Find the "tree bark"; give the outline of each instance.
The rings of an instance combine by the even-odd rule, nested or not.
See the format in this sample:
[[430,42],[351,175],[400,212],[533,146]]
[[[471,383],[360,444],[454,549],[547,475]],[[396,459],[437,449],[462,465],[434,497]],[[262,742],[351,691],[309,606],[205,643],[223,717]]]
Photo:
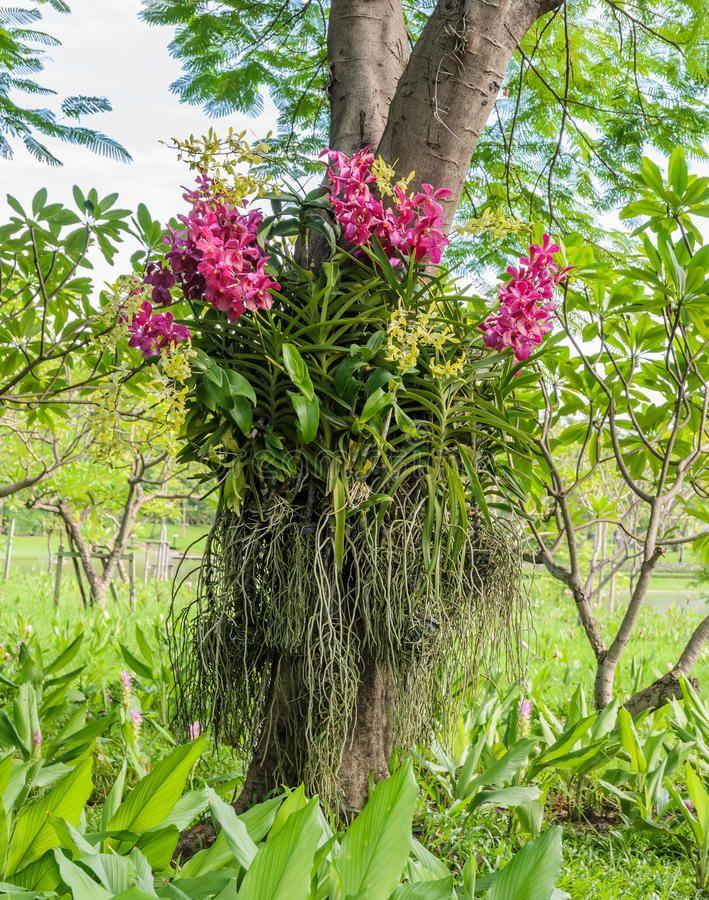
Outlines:
[[327,42],[330,71],[329,91],[331,116],[330,129],[330,147],[351,154],[366,146],[378,144],[385,127],[390,104],[409,57],[409,43],[400,0],[331,0]]
[[512,56],[523,37],[541,15],[560,5],[561,0],[439,0],[412,52],[406,69],[399,82],[379,147],[381,155],[404,176],[414,169],[416,182],[449,188],[453,194],[444,204],[444,230],[449,230],[463,190],[472,155],[492,109]]
[[350,726],[350,734],[344,752],[338,776],[343,798],[343,805],[349,810],[360,811],[368,798],[370,778],[376,782],[388,776],[388,765],[393,746],[393,720],[396,688],[392,672],[386,663],[369,661],[363,668],[359,686],[355,717]]

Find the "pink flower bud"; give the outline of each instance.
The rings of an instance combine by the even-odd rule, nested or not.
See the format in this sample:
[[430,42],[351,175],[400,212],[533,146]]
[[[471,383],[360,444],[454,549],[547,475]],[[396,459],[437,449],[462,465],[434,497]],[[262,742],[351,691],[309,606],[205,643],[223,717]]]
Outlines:
[[201,725],[199,721],[195,721],[188,726],[188,735],[190,740],[196,740],[201,734],[202,730]]

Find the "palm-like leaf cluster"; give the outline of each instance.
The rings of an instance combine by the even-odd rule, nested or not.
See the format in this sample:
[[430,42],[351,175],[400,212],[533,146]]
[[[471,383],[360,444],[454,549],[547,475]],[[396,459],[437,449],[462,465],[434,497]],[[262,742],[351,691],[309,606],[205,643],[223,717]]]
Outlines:
[[[28,107],[15,100],[17,95],[50,96],[57,93],[36,81],[35,76],[43,71],[46,59],[46,48],[59,46],[59,40],[35,27],[43,16],[39,8],[46,0],[36,0],[30,8],[0,7],[0,158],[13,158],[12,140],[19,140],[34,157],[51,165],[61,165],[60,160],[37,136],[46,137],[81,146],[115,160],[130,161],[130,156],[120,144],[105,134],[79,124],[80,117],[111,110],[111,105],[105,98],[88,96],[75,96],[64,99],[61,104],[61,118],[52,109]],[[58,12],[69,12],[69,6],[61,0],[49,0],[51,6]]]

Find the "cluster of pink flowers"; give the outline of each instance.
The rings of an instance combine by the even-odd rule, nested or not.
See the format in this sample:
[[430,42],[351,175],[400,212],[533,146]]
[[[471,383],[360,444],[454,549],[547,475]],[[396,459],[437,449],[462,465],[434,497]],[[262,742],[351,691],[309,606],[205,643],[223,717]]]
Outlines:
[[554,290],[566,277],[569,267],[559,270],[553,261],[553,254],[559,251],[559,247],[551,243],[549,235],[544,234],[542,244],[532,244],[529,249],[529,255],[520,259],[519,268],[508,267],[507,271],[511,278],[509,282],[499,287],[499,310],[485,319],[480,327],[484,333],[484,342],[487,347],[499,350],[509,347],[513,349],[515,359],[519,362],[526,361],[545,336],[551,330],[557,304],[552,300]]
[[144,301],[138,311],[133,314],[129,327],[130,334],[129,346],[138,348],[147,356],[155,355],[191,337],[189,330],[185,326],[174,321],[174,315],[170,312],[155,312],[150,302]]
[[170,289],[179,283],[184,296],[189,299],[205,301],[226,314],[230,322],[236,321],[245,310],[269,309],[272,303],[271,291],[280,287],[265,270],[269,259],[257,242],[257,232],[262,220],[261,212],[254,210],[245,213],[232,203],[212,191],[211,181],[201,178],[198,188],[185,194],[184,198],[191,206],[189,213],[178,217],[185,227],[179,230],[172,230],[167,240],[170,246],[163,264],[150,266],[145,281],[151,285],[153,302],[165,305],[171,302]]
[[420,191],[408,195],[399,185],[393,188],[392,206],[386,206],[372,188],[377,179],[372,169],[375,160],[374,155],[366,148],[350,156],[338,151],[326,150],[329,185],[328,191],[335,218],[342,230],[345,241],[352,246],[365,246],[375,238],[380,242],[393,265],[398,265],[403,257],[412,257],[416,260],[438,263],[448,242],[442,228],[442,208],[439,201],[450,196],[451,191],[446,188],[435,189],[429,184],[422,184]]
[[[261,212],[254,210],[245,213],[228,200],[214,192],[212,183],[204,178],[199,180],[197,188],[183,195],[191,208],[187,215],[178,216],[185,228],[171,229],[166,241],[169,247],[162,262],[148,265],[144,283],[151,286],[152,304],[169,307],[173,300],[171,290],[178,285],[185,299],[204,301],[225,313],[230,322],[235,322],[245,310],[269,309],[272,303],[271,291],[281,287],[265,270],[269,259],[257,243],[257,232],[262,220]],[[151,355],[189,338],[191,333],[185,326],[175,323],[171,313],[154,312],[152,305],[146,301],[132,319],[130,344]]]

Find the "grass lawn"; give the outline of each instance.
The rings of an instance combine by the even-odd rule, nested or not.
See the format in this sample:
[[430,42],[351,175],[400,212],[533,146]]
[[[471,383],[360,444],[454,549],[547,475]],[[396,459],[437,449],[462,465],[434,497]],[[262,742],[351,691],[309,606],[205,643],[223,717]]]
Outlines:
[[[124,664],[121,643],[136,651],[136,629],[155,645],[162,639],[170,606],[171,584],[139,583],[137,610],[129,610],[125,585],[119,586],[119,603],[111,601],[106,610],[83,609],[73,579],[67,574],[59,606],[52,605],[52,574],[29,571],[18,564],[8,582],[0,582],[0,641],[15,644],[31,627],[43,647],[52,648],[79,629],[85,634],[84,643],[74,665],[86,667],[82,676],[87,684],[115,683]],[[564,831],[564,868],[559,886],[573,898],[633,898],[696,898],[692,869],[672,839],[655,837],[625,826],[617,814],[609,818],[589,816],[587,821],[573,822],[551,803],[546,811],[546,822],[560,822]],[[573,604],[545,579],[537,579],[529,617],[530,629],[526,637],[526,671],[520,675],[523,682],[543,684],[547,704],[563,717],[571,697],[580,685],[590,708],[593,668],[591,654],[579,625]],[[618,670],[617,689],[621,697],[664,673],[676,659],[701,610],[683,602],[662,610],[649,605],[642,611],[637,631]],[[418,823],[418,832],[429,848],[455,868],[473,854],[482,868],[504,861],[512,851],[511,837],[502,818],[493,811],[476,819],[465,831],[453,827],[445,815],[431,816]],[[226,749],[207,757],[209,772],[234,779],[239,767]],[[108,790],[115,776],[116,760],[108,756],[97,759],[96,789],[99,794]],[[17,538],[18,559],[36,560],[44,544],[41,538]],[[146,732],[147,753],[157,760],[165,750],[160,733]],[[601,608],[597,613],[607,635],[618,624],[620,613]],[[699,659],[694,673],[703,685],[709,684],[709,658]],[[193,527],[179,537],[182,548],[205,530]],[[689,587],[688,579],[662,575],[657,581]],[[508,676],[485,673],[505,687]]]

